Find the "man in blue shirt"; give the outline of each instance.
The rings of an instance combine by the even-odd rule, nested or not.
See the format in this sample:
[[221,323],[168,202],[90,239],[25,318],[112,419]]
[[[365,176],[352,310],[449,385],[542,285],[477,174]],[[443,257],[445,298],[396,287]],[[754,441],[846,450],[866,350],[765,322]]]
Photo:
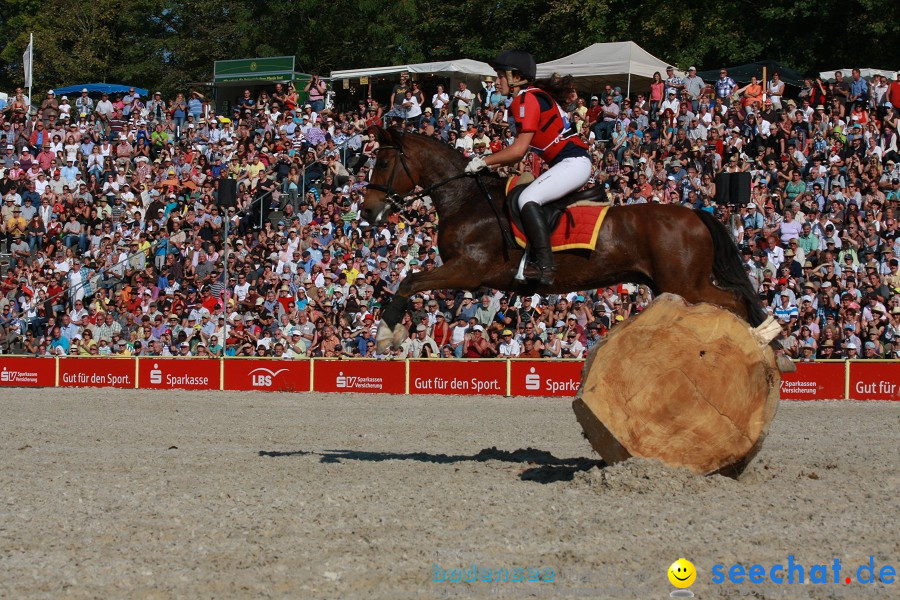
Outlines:
[[777,320],[783,323],[789,323],[792,328],[794,324],[799,317],[799,312],[797,306],[791,303],[790,296],[783,294],[780,297],[780,305],[774,309],[774,315]]
[[865,102],[868,100],[869,90],[867,81],[861,77],[861,72],[858,68],[852,69],[852,79],[850,93],[850,102]]
[[684,80],[676,75],[673,67],[669,65],[666,69],[666,73],[667,77],[665,81],[666,95],[670,93],[675,93],[676,98],[680,97],[681,90],[685,88]]
[[245,89],[243,93],[243,97],[239,99],[238,104],[242,107],[248,109],[254,109],[256,102],[251,96],[251,92],[249,89]]
[[61,172],[61,177],[65,180],[71,183],[75,181],[78,177],[80,173],[79,169],[75,166],[73,160],[68,160],[66,166],[62,167]]
[[727,75],[727,70],[723,68],[720,71],[720,77],[715,83],[717,97],[721,98],[724,105],[729,107],[731,100],[731,96],[736,88],[736,84],[734,80]]
[[222,156],[217,156],[214,164],[211,168],[212,176],[218,179],[222,172],[226,167],[222,163]]
[[62,336],[60,328],[58,326],[53,328],[51,336],[51,341],[49,347],[51,351],[56,354],[56,348],[63,348],[64,353],[68,354],[70,343],[68,339]]
[[190,93],[191,97],[188,103],[189,114],[194,117],[195,121],[200,119],[203,113],[202,96],[199,92],[192,90]]

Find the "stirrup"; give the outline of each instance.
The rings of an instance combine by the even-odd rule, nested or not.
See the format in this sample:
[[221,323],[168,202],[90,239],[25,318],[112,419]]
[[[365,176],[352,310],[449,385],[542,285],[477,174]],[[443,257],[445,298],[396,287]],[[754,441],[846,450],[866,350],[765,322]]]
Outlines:
[[555,265],[543,267],[536,263],[528,261],[525,266],[524,273],[527,280],[537,281],[543,285],[552,285],[554,281],[556,270]]
[[556,269],[555,265],[553,266],[541,267],[541,275],[538,280],[539,283],[546,286],[552,286],[555,279]]

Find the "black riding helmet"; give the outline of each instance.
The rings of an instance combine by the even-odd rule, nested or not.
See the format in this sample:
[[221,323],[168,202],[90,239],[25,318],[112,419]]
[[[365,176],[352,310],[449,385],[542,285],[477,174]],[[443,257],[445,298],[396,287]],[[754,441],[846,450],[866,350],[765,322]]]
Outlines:
[[520,50],[509,50],[503,52],[497,56],[495,60],[489,63],[493,68],[499,72],[516,72],[520,74],[522,78],[529,81],[533,81],[536,77],[536,63],[534,58],[530,53]]

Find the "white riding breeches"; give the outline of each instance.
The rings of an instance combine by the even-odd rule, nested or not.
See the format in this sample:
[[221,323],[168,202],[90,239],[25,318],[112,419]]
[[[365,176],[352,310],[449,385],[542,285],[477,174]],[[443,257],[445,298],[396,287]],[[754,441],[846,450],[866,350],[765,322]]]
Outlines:
[[520,210],[527,202],[535,202],[542,205],[555,201],[570,193],[578,190],[586,183],[592,173],[592,164],[590,158],[583,156],[565,158],[535,179],[535,181],[528,185],[518,198],[518,203]]

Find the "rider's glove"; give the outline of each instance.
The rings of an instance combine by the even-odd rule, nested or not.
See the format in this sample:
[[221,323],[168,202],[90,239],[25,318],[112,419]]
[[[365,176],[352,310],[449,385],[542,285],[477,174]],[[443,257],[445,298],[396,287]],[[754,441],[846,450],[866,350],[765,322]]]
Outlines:
[[465,168],[465,172],[470,174],[474,174],[480,171],[488,168],[488,166],[483,158],[479,157],[475,157],[467,164]]

